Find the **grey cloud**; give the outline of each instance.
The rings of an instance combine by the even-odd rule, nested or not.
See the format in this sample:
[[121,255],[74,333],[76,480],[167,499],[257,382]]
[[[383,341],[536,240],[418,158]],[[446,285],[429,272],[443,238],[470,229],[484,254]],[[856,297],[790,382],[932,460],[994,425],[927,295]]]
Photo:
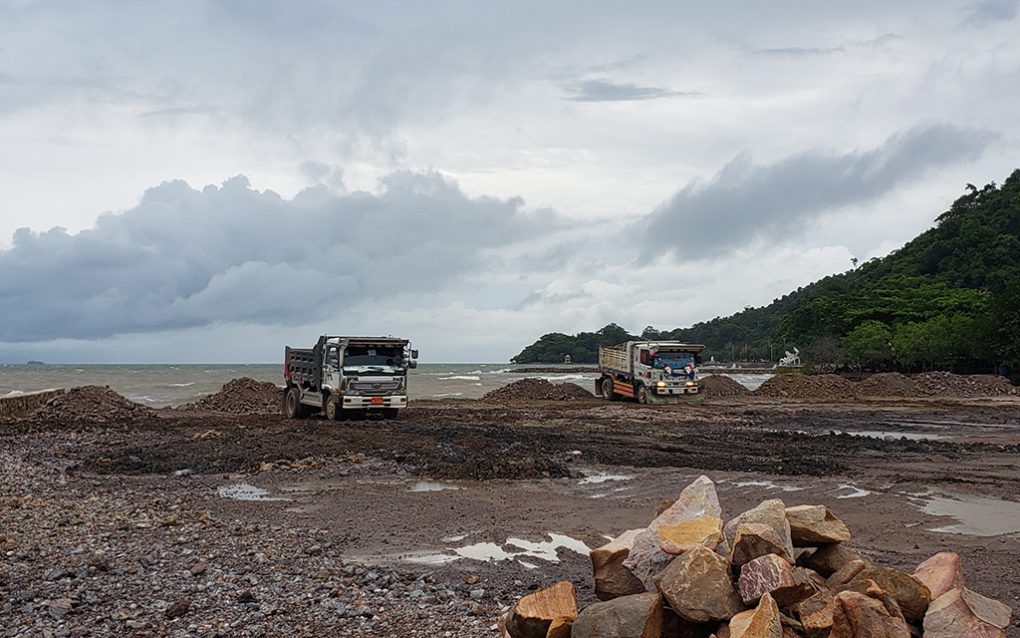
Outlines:
[[809,56],[828,55],[836,53],[842,53],[846,50],[841,46],[824,48],[802,47],[791,47],[769,48],[759,49],[753,52],[761,55],[778,56],[801,57]]
[[72,235],[59,228],[39,233],[24,228],[15,233],[12,247],[0,252],[0,342],[29,342],[61,338],[94,339],[118,334],[243,322],[266,324],[315,321],[365,301],[439,289],[483,266],[487,253],[557,228],[559,220],[548,213],[540,217],[523,213],[521,199],[471,198],[438,174],[401,172],[386,177],[381,194],[357,192],[341,196],[323,186],[312,187],[287,200],[270,191],[254,191],[243,176],[199,191],[178,180],[147,190],[138,206],[122,214],[103,214],[91,229]]
[[636,101],[680,96],[693,97],[701,94],[695,92],[684,92],[658,87],[641,86],[628,83],[619,83],[602,79],[593,79],[578,82],[564,87],[570,101],[591,102]]
[[1008,22],[1016,18],[1020,9],[1020,0],[982,0],[965,7],[962,11],[964,15],[960,23],[960,28],[982,28],[998,22]]
[[737,157],[706,183],[694,183],[681,190],[635,229],[642,237],[643,257],[647,260],[657,255],[672,253],[685,258],[697,258],[733,248],[756,239],[777,239],[797,232],[802,225],[824,213],[845,206],[872,201],[934,168],[977,158],[997,137],[995,133],[946,125],[913,128],[894,135],[877,148],[838,155],[811,152],[795,155],[770,165],[755,165],[747,154]]

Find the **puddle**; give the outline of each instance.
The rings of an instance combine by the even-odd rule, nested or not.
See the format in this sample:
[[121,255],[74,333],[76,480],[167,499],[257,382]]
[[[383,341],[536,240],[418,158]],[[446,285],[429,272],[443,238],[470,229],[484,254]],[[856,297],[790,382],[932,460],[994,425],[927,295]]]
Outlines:
[[460,490],[459,486],[451,484],[433,481],[423,480],[425,481],[419,481],[410,486],[408,491],[413,492],[432,492],[448,490]]
[[938,440],[946,438],[942,435],[927,433],[873,430],[860,430],[850,431],[832,430],[836,434],[846,434],[851,436],[873,438],[888,440],[894,440],[905,439],[914,441],[927,440]]
[[871,495],[871,491],[860,488],[853,484],[841,484],[833,491],[850,490],[850,493],[839,495],[835,497],[838,499],[842,499],[859,498]]
[[946,516],[954,518],[958,523],[930,529],[935,532],[988,537],[1020,532],[1020,503],[987,497],[959,495],[946,496],[933,494],[910,498],[927,514],[933,516]]
[[555,563],[559,561],[557,550],[561,548],[581,554],[587,555],[590,550],[583,542],[565,535],[554,533],[546,534],[550,540],[535,542],[511,537],[502,545],[490,542],[483,542],[450,549],[445,552],[412,554],[405,557],[408,562],[430,565],[444,564],[464,558],[482,561],[516,560],[526,567],[533,568],[533,564],[520,561],[524,558],[535,558]]
[[245,501],[269,501],[290,500],[283,497],[271,497],[267,490],[248,484],[240,483],[220,487],[217,491],[220,497],[234,500]]
[[763,487],[767,490],[780,490],[784,492],[792,492],[804,490],[804,488],[798,486],[788,485],[780,485],[768,480],[746,480],[742,481],[736,481],[732,482],[733,486],[738,487]]
[[598,484],[610,481],[622,481],[634,479],[634,475],[611,474],[602,472],[584,477],[577,482],[581,485],[590,484]]

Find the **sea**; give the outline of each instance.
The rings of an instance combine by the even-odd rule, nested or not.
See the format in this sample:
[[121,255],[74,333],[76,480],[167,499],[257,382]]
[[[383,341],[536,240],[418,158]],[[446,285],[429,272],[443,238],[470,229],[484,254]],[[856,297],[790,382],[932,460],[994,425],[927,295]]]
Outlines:
[[[42,390],[90,385],[107,386],[130,400],[154,407],[173,406],[192,402],[204,396],[219,391],[224,384],[233,379],[243,377],[283,384],[283,366],[275,364],[42,364],[0,364],[0,397],[13,396]],[[526,377],[543,379],[555,383],[575,383],[593,392],[598,373],[567,365],[519,365],[495,363],[457,364],[424,363],[409,372],[409,399],[477,399],[490,391]],[[734,373],[728,375],[752,390],[771,375]]]

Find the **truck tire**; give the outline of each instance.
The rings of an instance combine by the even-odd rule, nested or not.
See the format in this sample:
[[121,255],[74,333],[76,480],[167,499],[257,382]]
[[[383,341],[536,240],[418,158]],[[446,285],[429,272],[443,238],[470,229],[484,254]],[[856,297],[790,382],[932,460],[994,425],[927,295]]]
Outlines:
[[614,390],[614,382],[612,378],[607,376],[602,379],[601,384],[601,393],[604,398],[610,401],[616,401],[619,397]]
[[304,417],[305,413],[304,407],[301,403],[300,398],[300,390],[296,387],[290,387],[285,394],[284,403],[284,414],[287,418],[296,419],[300,419]]
[[326,403],[324,411],[327,419],[331,421],[338,421],[342,420],[342,408],[331,397],[326,399]]
[[643,405],[648,404],[648,392],[646,386],[643,384],[638,384],[635,392],[635,396],[638,403]]

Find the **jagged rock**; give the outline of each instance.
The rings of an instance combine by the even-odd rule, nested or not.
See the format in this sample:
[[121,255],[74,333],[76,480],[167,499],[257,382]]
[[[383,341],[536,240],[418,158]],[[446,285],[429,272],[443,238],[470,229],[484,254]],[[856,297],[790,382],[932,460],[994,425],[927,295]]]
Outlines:
[[590,556],[592,563],[596,597],[603,601],[630,594],[646,592],[643,582],[624,566],[624,562],[629,554],[637,535],[644,531],[643,529],[627,530],[611,542],[590,551]]
[[939,597],[931,603],[924,618],[923,625],[925,638],[956,638],[963,636],[970,638],[1005,638],[1005,629],[1011,621],[1011,609],[999,602],[962,587],[956,587]]
[[824,577],[830,576],[849,562],[864,559],[859,553],[843,544],[836,543],[821,546],[814,552],[804,559],[803,565],[816,571]]
[[864,570],[869,568],[869,564],[862,560],[855,560],[848,563],[832,574],[829,577],[826,581],[826,585],[830,588],[834,589],[846,584],[853,580],[859,574]]
[[[738,567],[753,559],[767,555],[774,555],[786,557],[786,549],[784,541],[773,527],[759,523],[743,523],[737,526],[735,535],[732,542],[729,556],[731,564]],[[792,557],[788,561],[792,563]]]
[[[727,523],[724,529],[724,536],[728,546],[735,551],[735,542],[739,526],[746,524],[757,524],[769,526],[778,538],[782,550],[776,553],[793,562],[794,551],[792,543],[790,525],[786,517],[785,505],[781,499],[771,499],[762,502],[757,506],[741,514]],[[748,560],[755,557],[751,555]]]
[[722,538],[722,530],[723,522],[721,518],[714,516],[704,516],[687,521],[662,525],[659,530],[660,549],[664,552],[675,555],[685,552],[696,546],[703,546],[713,550]]
[[661,596],[655,593],[644,593],[619,597],[612,600],[592,604],[579,613],[573,624],[571,638],[661,638],[663,626],[663,610]]
[[812,595],[816,590],[804,568],[795,568],[786,560],[775,554],[768,554],[751,560],[741,567],[738,583],[739,594],[745,604],[756,604],[763,595],[768,594],[780,605],[784,607],[791,605]]
[[760,601],[755,609],[739,613],[732,618],[729,624],[730,638],[782,638],[783,632],[779,610],[777,604],[768,593],[762,596]]
[[825,638],[831,630],[833,622],[834,598],[831,592],[823,590],[802,601],[795,606],[794,610],[801,623],[806,638]]
[[551,624],[556,619],[565,617],[572,618],[577,617],[577,606],[573,584],[568,581],[559,581],[550,586],[522,597],[508,615],[506,622],[506,628],[511,638],[545,638]]
[[646,530],[637,536],[633,546],[623,564],[628,569],[644,584],[646,590],[653,591],[655,587],[654,576],[668,566],[673,556],[662,551],[659,544],[659,530],[663,525],[672,524],[705,516],[721,517],[721,509],[713,482],[707,476],[701,476],[682,490],[676,501],[652,521]]
[[896,609],[890,610],[882,601],[856,591],[843,591],[834,596],[833,623],[829,638],[910,638],[910,632],[903,617],[895,613]]
[[794,545],[803,546],[813,546],[819,543],[830,543],[846,541],[852,537],[848,527],[824,505],[801,505],[786,508],[785,513],[791,529],[791,537]]
[[899,605],[906,620],[912,622],[919,622],[923,619],[930,602],[930,593],[927,587],[911,575],[896,569],[887,567],[864,569],[853,580],[872,580],[882,589],[894,598]]
[[936,554],[924,561],[915,569],[913,576],[929,589],[932,601],[936,599],[951,589],[963,586],[963,578],[960,557],[956,552],[943,551]]
[[727,620],[744,608],[730,577],[730,566],[725,558],[704,547],[696,547],[676,558],[655,580],[657,588],[677,614],[688,621],[697,622],[720,621]]
[[561,617],[553,620],[550,625],[545,638],[571,638],[573,619],[568,617]]

